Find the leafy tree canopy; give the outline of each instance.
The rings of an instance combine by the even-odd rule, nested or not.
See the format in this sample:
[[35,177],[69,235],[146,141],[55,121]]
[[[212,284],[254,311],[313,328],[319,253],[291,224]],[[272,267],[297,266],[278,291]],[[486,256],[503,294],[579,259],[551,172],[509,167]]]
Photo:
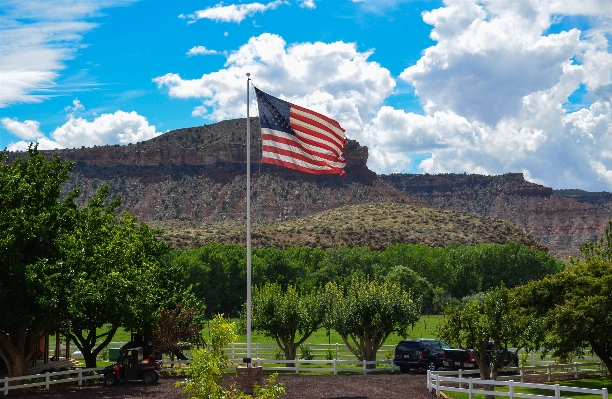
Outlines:
[[580,356],[585,348],[589,348],[605,363],[608,370],[612,370],[612,223],[611,221],[604,237],[596,242],[588,243],[581,247],[585,261],[573,259],[573,265],[560,273],[551,275],[520,288],[524,304],[530,307],[535,314],[543,317],[550,332],[547,347],[552,348],[555,355],[564,358],[569,358],[574,355]]
[[76,205],[74,200],[79,191],[73,191],[60,201],[61,184],[69,178],[69,173],[73,166],[73,162],[62,162],[58,157],[48,160],[31,145],[27,156],[16,158],[12,164],[5,162],[7,154],[0,151],[0,276],[0,332],[0,355],[6,362],[10,375],[15,376],[23,375],[26,370],[26,361],[38,351],[37,344],[43,332],[57,329],[62,318],[60,313],[67,300],[64,288],[73,278],[63,263],[59,238],[73,230]]

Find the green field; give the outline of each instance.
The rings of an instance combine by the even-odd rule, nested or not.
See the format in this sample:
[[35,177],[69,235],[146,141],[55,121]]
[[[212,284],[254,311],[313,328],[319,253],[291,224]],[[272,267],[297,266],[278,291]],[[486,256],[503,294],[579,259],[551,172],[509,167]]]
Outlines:
[[[441,315],[423,315],[413,328],[409,328],[407,337],[401,337],[396,334],[392,334],[388,339],[386,344],[395,344],[404,338],[437,338],[437,326],[441,323],[445,316]],[[306,343],[317,344],[342,343],[342,339],[336,331],[331,330],[329,337],[326,329],[320,329],[312,334]],[[266,336],[258,332],[252,332],[252,342],[263,343],[276,343],[274,339]],[[202,333],[205,340],[210,336],[210,331],[207,324],[203,329]],[[241,334],[236,342],[246,342],[246,334]]]

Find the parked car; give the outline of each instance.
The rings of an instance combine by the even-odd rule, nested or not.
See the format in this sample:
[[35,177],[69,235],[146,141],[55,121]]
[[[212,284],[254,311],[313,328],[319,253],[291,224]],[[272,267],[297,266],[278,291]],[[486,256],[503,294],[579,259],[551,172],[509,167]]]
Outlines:
[[[501,362],[500,367],[516,367],[519,365],[519,361],[518,354],[514,351],[510,349],[503,347],[499,347],[497,350],[500,356]],[[487,346],[486,351],[488,360],[490,363],[493,359],[493,351],[494,343],[490,341]]]
[[401,372],[407,372],[411,369],[424,369],[435,370],[443,365],[443,359],[444,349],[450,349],[450,347],[446,342],[434,339],[424,338],[417,338],[413,339],[406,339],[401,341],[396,345],[394,357],[394,364],[398,366]]
[[443,359],[442,363],[443,367],[451,370],[466,369],[477,369],[478,366],[473,355],[468,351],[463,349],[455,348],[451,348],[449,349],[445,349],[443,353]]
[[[478,365],[476,362],[472,353],[466,350],[455,348],[444,350],[442,366],[451,369],[477,369]],[[519,362],[518,356],[516,352],[503,347],[497,349],[500,355],[499,359],[501,360],[500,368],[518,366]],[[486,348],[487,360],[490,363],[493,359],[493,342],[489,342]]]

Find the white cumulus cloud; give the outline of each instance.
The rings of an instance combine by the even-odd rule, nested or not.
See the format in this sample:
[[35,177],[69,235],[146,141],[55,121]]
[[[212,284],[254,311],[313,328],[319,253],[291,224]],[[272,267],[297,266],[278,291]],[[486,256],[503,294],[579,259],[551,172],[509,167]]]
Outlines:
[[254,15],[256,13],[262,13],[268,10],[274,9],[285,3],[283,0],[277,0],[266,4],[255,2],[256,3],[240,4],[224,5],[220,3],[214,6],[201,10],[196,11],[192,14],[186,15],[181,14],[178,18],[187,19],[192,23],[200,19],[207,19],[219,22],[232,22],[239,23],[247,17]]
[[[376,113],[364,135],[376,155],[369,163],[374,170],[393,173],[404,165],[416,166],[412,161],[421,154],[430,154],[418,164],[419,171],[431,173],[460,172],[491,174],[520,171],[533,180],[557,188],[612,189],[612,56],[608,39],[611,32],[612,8],[606,1],[575,2],[558,0],[482,1],[446,0],[443,7],[423,13],[423,20],[432,26],[431,36],[437,43],[424,51],[420,59],[401,73],[400,78],[411,84],[423,105],[424,115],[383,107]],[[595,16],[599,19],[590,19],[592,27],[586,30],[569,27],[550,29],[567,16]],[[568,104],[569,96],[581,87],[586,88],[585,104]]]
[[[364,125],[396,85],[389,71],[374,61],[368,61],[372,51],[359,52],[354,43],[337,42],[331,43],[301,43],[288,46],[280,36],[266,33],[250,39],[247,43],[229,55],[224,69],[203,75],[200,79],[182,79],[179,74],[171,73],[152,79],[158,86],[166,90],[172,98],[200,98],[203,104],[194,110],[193,115],[204,115],[213,121],[246,116],[246,72],[250,73],[254,85],[266,92],[337,119],[346,130],[349,137],[356,138],[362,131]],[[253,113],[257,109],[253,100]]]
[[3,126],[6,130],[24,140],[34,140],[40,138],[44,136],[40,131],[40,123],[36,121],[32,120],[26,120],[23,122],[19,122],[18,120],[5,117],[0,120]]
[[[28,137],[17,134],[16,130],[21,123],[22,132],[27,127],[38,129],[39,124],[35,121],[26,121],[22,123],[6,118],[1,120],[7,130],[25,140],[35,141],[39,143],[39,149],[70,148],[83,146],[90,147],[96,145],[136,143],[150,139],[161,134],[157,132],[154,125],[150,125],[145,117],[133,112],[125,112],[120,110],[110,114],[103,114],[90,121],[83,118],[76,118],[71,113],[67,122],[53,131],[48,138],[37,130],[39,134],[35,136],[32,134]],[[29,141],[19,141],[8,146],[9,150],[13,151],[27,149]]]

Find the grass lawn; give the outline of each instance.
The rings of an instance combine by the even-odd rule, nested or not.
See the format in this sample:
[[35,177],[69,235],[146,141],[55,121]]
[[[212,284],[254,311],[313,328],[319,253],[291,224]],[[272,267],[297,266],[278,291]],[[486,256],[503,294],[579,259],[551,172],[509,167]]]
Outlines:
[[[387,344],[395,345],[403,338],[437,338],[437,327],[443,320],[445,316],[441,315],[423,315],[415,325],[414,327],[408,329],[408,337],[401,337],[396,334],[391,334],[386,343]],[[328,344],[343,343],[342,339],[338,333],[332,329],[328,337],[326,329],[320,329],[309,337],[306,343],[317,344]],[[276,343],[273,338],[267,337],[256,331],[252,331],[252,342],[263,343]],[[210,337],[210,330],[207,324],[202,331],[205,340]],[[241,334],[236,342],[246,342],[246,334]]]
[[[612,391],[611,379],[601,379],[595,378],[593,379],[572,380],[548,383],[546,385],[551,385],[558,384],[564,386],[584,388],[595,389],[601,390],[603,388],[607,388],[609,393]],[[515,393],[524,393],[538,395],[554,396],[554,389],[541,389],[521,388],[515,387]],[[561,391],[561,397],[582,398],[601,398],[601,394],[597,395],[572,392],[565,392]],[[449,398],[456,399],[468,399],[468,393],[450,392],[444,392]],[[496,391],[503,392],[508,392],[507,387],[496,387]],[[474,395],[473,399],[485,399],[485,395]]]

